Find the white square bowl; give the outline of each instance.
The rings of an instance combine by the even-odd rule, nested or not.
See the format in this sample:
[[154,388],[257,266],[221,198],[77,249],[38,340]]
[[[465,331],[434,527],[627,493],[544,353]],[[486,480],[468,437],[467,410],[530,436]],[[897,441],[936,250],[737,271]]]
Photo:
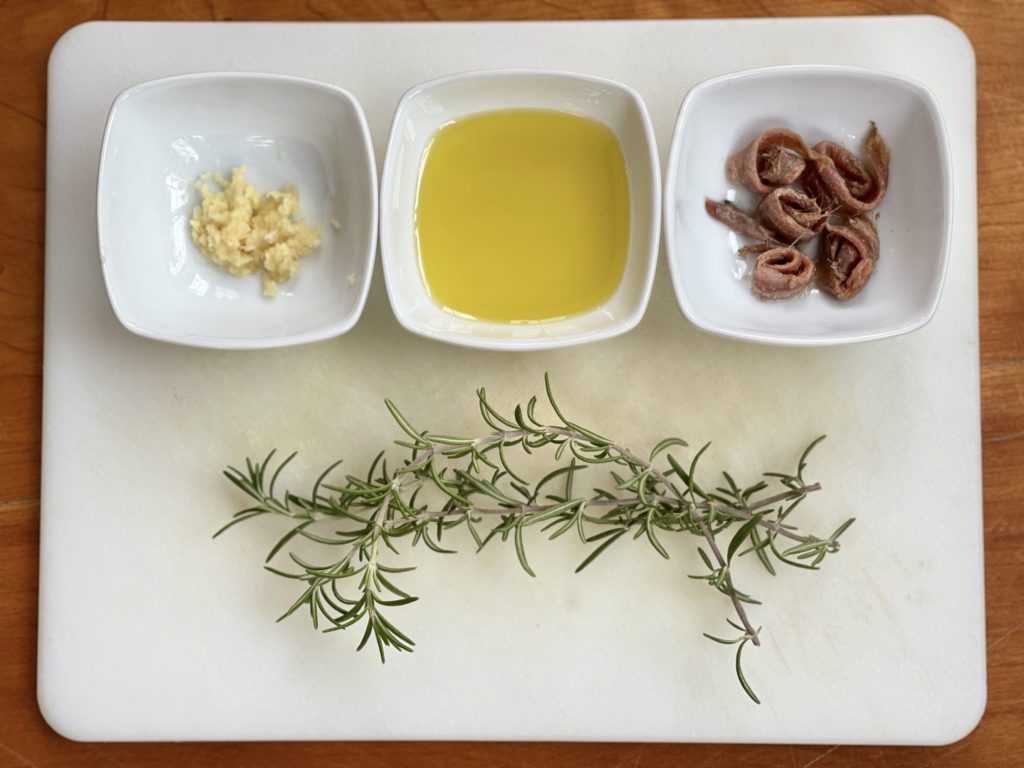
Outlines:
[[[159,79],[129,88],[116,99],[108,116],[100,163],[97,202],[99,245],[107,291],[116,316],[127,329],[146,337],[186,345],[220,348],[267,348],[315,341],[342,334],[355,324],[365,304],[375,258],[377,226],[377,181],[370,136],[362,109],[351,95],[335,86],[299,78],[264,74],[208,73]],[[261,296],[259,275],[237,278],[211,263],[192,242],[189,220],[201,197],[193,184],[203,172],[218,172],[229,177],[232,166],[246,165],[248,182],[263,192],[294,184],[300,193],[300,215],[321,231],[322,246],[304,259],[297,273],[272,300]]]
[[[920,83],[894,74],[840,66],[813,65],[767,68],[726,75],[702,82],[687,94],[679,111],[666,176],[664,219],[666,251],[678,303],[688,320],[710,333],[754,342],[796,346],[832,345],[894,336],[921,328],[931,319],[938,304],[948,260],[952,218],[952,178],[948,139],[935,97]],[[876,211],[881,247],[877,270],[859,296],[842,303],[816,289],[794,299],[768,302],[753,295],[748,279],[742,279],[744,260],[735,255],[741,243],[737,235],[705,213],[704,198],[735,201],[740,208],[753,211],[759,197],[731,183],[725,175],[726,160],[770,127],[786,127],[796,131],[812,146],[823,139],[835,140],[858,154],[871,120],[893,151],[888,192]],[[817,255],[817,240],[805,250],[812,259]]]
[[[632,329],[640,321],[648,303],[656,265],[660,232],[660,171],[655,141],[647,109],[638,93],[624,85],[604,79],[575,74],[535,70],[496,70],[460,74],[417,85],[404,95],[397,108],[386,153],[381,186],[381,256],[388,294],[395,316],[406,329],[423,336],[465,346],[501,350],[532,350],[567,346],[612,337]],[[616,293],[601,306],[588,312],[557,321],[523,324],[489,322],[450,314],[432,301],[421,276],[415,232],[416,197],[423,160],[432,137],[439,128],[460,117],[480,112],[524,108],[558,110],[598,120],[614,133],[622,149],[629,182],[630,212],[630,239],[625,272]]]

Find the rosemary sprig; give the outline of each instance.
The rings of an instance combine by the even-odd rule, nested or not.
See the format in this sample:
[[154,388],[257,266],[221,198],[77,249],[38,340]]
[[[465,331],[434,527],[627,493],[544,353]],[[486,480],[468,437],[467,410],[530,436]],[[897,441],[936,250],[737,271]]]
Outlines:
[[[742,653],[747,644],[760,645],[760,631],[749,620],[746,607],[760,602],[735,586],[732,569],[738,559],[752,553],[770,575],[778,563],[812,570],[839,547],[839,538],[853,522],[851,518],[825,539],[801,533],[789,520],[795,510],[820,485],[804,479],[808,456],[823,438],[815,439],[801,454],[794,474],[771,472],[749,487],[740,487],[729,473],[722,472],[723,484],[710,491],[697,482],[697,471],[708,444],[696,452],[684,467],[671,451],[688,447],[684,440],[672,436],[658,443],[645,458],[566,417],[554,398],[549,379],[545,376],[546,397],[555,418],[552,424],[538,418],[536,396],[504,416],[490,404],[483,389],[477,391],[480,413],[490,432],[480,438],[444,435],[417,430],[390,400],[385,403],[404,437],[395,442],[406,454],[392,470],[382,450],[364,475],[336,477],[340,461],[328,467],[316,480],[308,497],[274,488],[294,453],[274,466],[274,450],[262,461],[246,460],[244,471],[230,466],[224,475],[254,502],[237,513],[214,537],[240,522],[264,515],[288,518],[291,527],[271,548],[264,565],[270,572],[300,582],[301,592],[279,621],[302,609],[308,610],[314,627],[328,632],[363,625],[360,650],[373,639],[383,662],[388,648],[411,652],[415,642],[391,621],[391,609],[418,600],[395,583],[399,574],[413,569],[383,563],[381,557],[398,557],[401,540],[442,553],[452,553],[441,544],[445,533],[459,527],[467,529],[479,552],[494,540],[512,540],[518,561],[529,576],[536,576],[527,558],[526,529],[536,526],[553,540],[571,531],[591,549],[575,571],[580,572],[626,535],[646,539],[658,555],[668,558],[661,536],[689,532],[704,542],[697,549],[706,571],[689,577],[704,581],[730,599],[736,617],[725,620],[738,634],[730,639],[703,633],[714,642],[736,646],[735,669],[742,688],[754,702],[760,702],[743,674]],[[508,459],[513,450],[532,455],[543,450],[552,451],[556,467],[533,483],[515,470]],[[300,538],[322,547],[326,563],[313,563],[288,550],[292,570],[276,568],[270,562]],[[603,469],[611,484],[578,494],[579,475],[588,468]],[[765,496],[772,484],[781,488]]]

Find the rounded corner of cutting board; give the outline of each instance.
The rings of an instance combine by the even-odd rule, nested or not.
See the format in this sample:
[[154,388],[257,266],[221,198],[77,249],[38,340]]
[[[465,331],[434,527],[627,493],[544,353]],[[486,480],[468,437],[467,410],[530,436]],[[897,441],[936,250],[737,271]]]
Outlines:
[[75,24],[64,31],[51,47],[48,57],[48,68],[51,73],[56,66],[61,66],[63,58],[70,54],[65,50],[73,47],[76,40],[84,35],[87,39],[89,35],[87,29],[107,23],[95,19]]
[[68,740],[76,742],[85,742],[101,740],[95,734],[91,733],[89,728],[83,726],[80,712],[71,707],[67,698],[60,695],[61,686],[48,684],[45,673],[41,671],[37,679],[37,706],[44,721],[58,735]]
[[950,721],[941,727],[939,733],[932,746],[946,746],[954,744],[968,737],[979,725],[986,711],[988,702],[987,689],[987,680],[983,673],[981,685],[975,690],[976,698],[969,700],[965,700],[964,706],[950,713]]

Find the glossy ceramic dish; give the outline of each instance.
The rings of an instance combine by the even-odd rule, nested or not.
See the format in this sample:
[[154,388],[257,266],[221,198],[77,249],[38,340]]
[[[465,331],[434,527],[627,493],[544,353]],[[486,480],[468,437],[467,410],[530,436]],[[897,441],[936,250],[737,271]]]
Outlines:
[[[746,341],[797,346],[833,345],[905,334],[926,325],[936,311],[946,271],[952,225],[952,177],[949,144],[936,98],[923,84],[899,75],[845,66],[803,65],[755,69],[705,80],[688,92],[679,111],[667,169],[664,199],[664,233],[666,253],[678,302],[686,318],[705,331]],[[726,160],[768,128],[780,126],[796,130],[812,145],[827,137],[858,153],[870,120],[874,121],[893,152],[888,194],[876,211],[881,250],[876,272],[859,296],[842,303],[814,289],[807,295],[783,301],[764,301],[751,293],[749,279],[742,279],[743,261],[734,255],[743,241],[704,211],[705,198],[734,201],[742,208],[752,211],[758,198],[726,179]],[[817,253],[817,244],[804,247],[813,259]]]
[[[529,70],[493,70],[445,77],[415,86],[399,102],[390,133],[381,183],[381,257],[389,298],[396,317],[405,328],[422,336],[465,346],[501,350],[524,350],[553,348],[606,339],[630,330],[640,321],[648,303],[656,266],[660,231],[660,169],[650,116],[639,94],[627,86],[609,80],[570,73]],[[621,145],[630,186],[631,229],[625,272],[617,290],[607,302],[590,311],[560,320],[518,324],[488,322],[447,312],[432,301],[419,270],[415,230],[416,193],[424,154],[436,130],[459,117],[486,111],[519,108],[560,110],[594,119],[611,129]]]
[[[119,95],[109,112],[101,154],[97,196],[97,223],[104,278],[115,314],[126,328],[145,337],[186,345],[232,349],[276,347],[325,339],[349,331],[363,310],[371,278],[377,238],[377,179],[369,131],[360,105],[345,89],[312,80],[268,74],[208,73],[165,78],[130,87]],[[321,230],[322,243],[274,299],[261,297],[258,276],[235,278],[206,259],[191,242],[189,221],[201,195],[192,186],[203,172],[227,174],[237,165],[246,165],[248,182],[264,192],[294,183],[301,193],[301,215]]]

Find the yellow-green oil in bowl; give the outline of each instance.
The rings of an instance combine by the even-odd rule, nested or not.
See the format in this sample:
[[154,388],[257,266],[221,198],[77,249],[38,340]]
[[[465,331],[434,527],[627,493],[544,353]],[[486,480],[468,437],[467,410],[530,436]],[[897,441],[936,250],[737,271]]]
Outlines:
[[629,183],[623,153],[613,132],[597,120],[554,110],[512,109],[470,115],[442,126],[430,140],[421,168],[417,194],[415,228],[421,276],[433,301],[450,312],[491,322],[522,323],[557,320],[597,308],[613,296],[621,281],[627,259],[630,229]]

